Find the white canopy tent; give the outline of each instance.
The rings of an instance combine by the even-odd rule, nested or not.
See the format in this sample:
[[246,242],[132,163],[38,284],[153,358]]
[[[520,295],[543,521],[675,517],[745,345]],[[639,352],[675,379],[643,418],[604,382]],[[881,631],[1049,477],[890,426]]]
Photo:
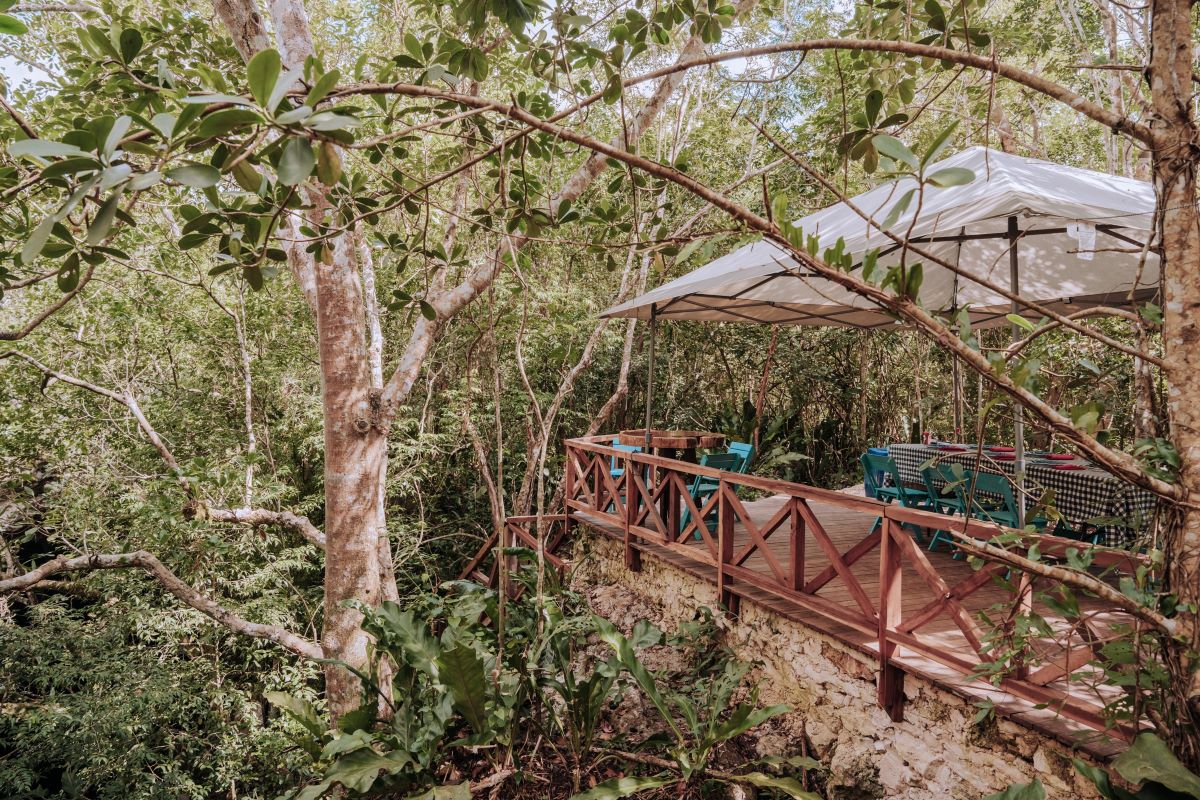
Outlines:
[[[957,266],[963,276],[910,252],[907,263],[924,262],[920,300],[929,310],[953,314],[966,307],[975,327],[1002,325],[1011,312],[1034,318],[1042,316],[969,278],[975,275],[1065,314],[1095,306],[1131,307],[1157,295],[1160,263],[1154,251],[1143,251],[1152,234],[1155,193],[1149,183],[973,147],[928,167],[926,175],[948,167],[969,168],[976,176],[972,183],[941,189],[927,186],[918,204],[916,196],[889,230],[939,259]],[[805,269],[776,244],[764,240],[743,247],[669,283],[603,312],[602,316],[651,319],[651,385],[653,381],[653,321],[669,319],[835,326],[871,329],[895,326],[898,322],[869,301]],[[793,222],[804,234],[817,236],[822,249],[841,241],[859,265],[865,253],[877,248],[881,268],[898,263],[901,247],[878,227],[915,181],[901,178]],[[1023,432],[1019,406],[1016,413],[1017,475],[1023,473]],[[648,395],[646,427],[651,427]]]
[[[1151,252],[1139,277],[1138,269],[1143,243],[1151,233],[1155,196],[1149,183],[973,147],[935,164],[928,173],[952,166],[971,169],[977,177],[971,184],[943,189],[927,187],[915,225],[916,198],[890,229],[935,256],[994,283],[1011,284],[1010,240],[1016,238],[1020,295],[1065,311],[1096,305],[1126,306],[1154,295],[1159,282],[1157,257]],[[766,240],[750,244],[641,296],[606,310],[601,316],[722,321],[878,328],[896,323],[867,300],[827,280],[807,273],[778,246]],[[974,325],[1001,324],[1013,308],[1006,298],[937,264],[925,263],[920,300],[932,311],[952,311],[969,306]],[[804,233],[818,236],[822,250],[842,238],[857,262],[870,249],[879,248],[881,267],[897,263],[900,253],[894,241],[845,203],[838,203],[794,222]],[[849,200],[854,207],[881,223],[915,180],[892,181]],[[923,260],[910,252],[909,263]]]

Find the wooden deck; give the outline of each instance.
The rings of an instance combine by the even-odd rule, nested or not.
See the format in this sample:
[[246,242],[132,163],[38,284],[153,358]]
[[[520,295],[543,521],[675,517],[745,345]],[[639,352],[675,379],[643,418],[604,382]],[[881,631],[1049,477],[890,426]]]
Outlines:
[[[999,714],[1103,759],[1125,749],[1125,742],[1068,720],[1050,708],[1037,708],[1032,702],[1022,700],[900,645],[890,659],[905,672],[930,681],[972,704],[990,699]],[[736,579],[729,587],[738,597],[820,631],[878,659],[878,637],[854,626],[841,623],[767,589]],[[848,552],[869,533],[874,520],[858,511],[814,500],[808,503],[840,554]],[[717,583],[717,569],[707,557],[707,547],[701,540],[674,547],[639,538],[631,543],[639,551],[707,581]],[[900,617],[906,619],[917,615],[939,599],[913,563],[901,561]],[[948,617],[937,617],[920,627],[920,639],[967,661],[977,656],[958,625]],[[955,586],[977,574],[966,559],[955,559],[945,548],[927,554],[928,560],[948,586]],[[970,614],[1012,602],[1012,593],[996,583],[983,585],[961,601]],[[756,526],[762,529],[793,498],[779,494],[743,504]],[[854,576],[869,596],[880,597],[880,559],[863,557],[849,566]],[[626,532],[601,516],[577,509],[572,518],[609,537],[624,541]],[[846,581],[832,580],[819,590],[820,598],[852,609],[856,602]],[[804,560],[804,584],[832,565],[823,548],[809,547]],[[1044,685],[1065,695],[1098,700],[1092,688],[1062,679]],[[774,571],[761,547],[753,551],[742,566],[771,580]],[[784,534],[765,539],[778,565],[789,562],[789,540]],[[740,551],[751,543],[751,536],[740,521],[733,524],[734,550]],[[1053,622],[1053,615],[1046,608],[1035,608]],[[695,549],[693,558],[685,550]]]

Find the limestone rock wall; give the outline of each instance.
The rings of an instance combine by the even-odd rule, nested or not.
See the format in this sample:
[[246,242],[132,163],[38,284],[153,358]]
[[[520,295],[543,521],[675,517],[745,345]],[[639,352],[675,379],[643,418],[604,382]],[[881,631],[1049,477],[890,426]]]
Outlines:
[[[827,791],[830,800],[897,798],[904,800],[978,800],[1013,783],[1041,779],[1049,798],[1085,798],[1098,796],[1092,786],[1078,777],[1072,765],[1070,749],[1051,738],[1003,718],[974,723],[977,708],[958,696],[911,675],[905,677],[905,721],[894,724],[875,702],[875,661],[826,635],[744,600],[739,618],[722,617],[727,642],[741,659],[757,664],[749,677],[759,685],[761,703],[787,703],[795,711],[765,725],[756,743],[761,754],[797,754],[805,737],[814,755],[830,768]],[[574,587],[588,598],[594,610],[627,632],[640,619],[647,618],[668,632],[693,619],[698,607],[718,608],[715,586],[646,555],[641,573],[631,573],[624,567],[620,543],[580,527],[576,549]]]

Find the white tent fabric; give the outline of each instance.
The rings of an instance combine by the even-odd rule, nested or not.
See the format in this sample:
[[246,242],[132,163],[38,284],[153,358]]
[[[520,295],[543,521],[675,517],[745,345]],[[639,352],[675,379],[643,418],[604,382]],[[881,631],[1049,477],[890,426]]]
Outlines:
[[[1007,287],[1010,280],[1008,219],[1017,218],[1020,295],[1066,312],[1096,305],[1129,306],[1131,294],[1137,303],[1155,295],[1159,281],[1159,259],[1151,252],[1139,277],[1142,243],[1150,236],[1155,198],[1151,184],[973,146],[930,167],[927,174],[949,167],[964,167],[976,173],[973,183],[942,189],[927,186],[918,215],[916,197],[890,230],[960,269]],[[650,318],[652,306],[657,318],[877,328],[897,324],[868,301],[820,277],[807,273],[778,246],[765,240],[741,248],[659,288],[605,311],[603,316]],[[970,307],[974,325],[1003,324],[1012,304],[1001,295],[936,264],[925,263],[920,299],[928,309],[944,312]],[[841,238],[857,261],[872,248],[880,248],[880,267],[898,262],[896,243],[843,202],[793,222],[807,235],[818,235],[822,250]],[[880,222],[915,181],[904,179],[885,184],[849,200],[858,210]],[[922,260],[910,251],[908,263]]]

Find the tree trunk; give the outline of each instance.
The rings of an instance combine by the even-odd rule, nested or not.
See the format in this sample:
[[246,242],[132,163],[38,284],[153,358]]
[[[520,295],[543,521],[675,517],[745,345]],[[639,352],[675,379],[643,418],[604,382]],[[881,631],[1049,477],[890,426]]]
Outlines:
[[[381,582],[379,559],[381,480],[387,452],[386,435],[371,423],[372,411],[363,301],[351,237],[341,237],[327,258],[317,264],[318,325],[325,450],[325,598],[322,646],[326,656],[359,668],[367,665],[369,637],[360,629],[361,613],[345,604],[354,600],[370,606],[380,602]],[[326,666],[326,693],[331,711],[336,717],[356,708],[359,702],[359,679],[337,665]]]
[[[1154,147],[1153,172],[1160,204],[1160,241],[1162,249],[1163,330],[1164,356],[1169,389],[1168,410],[1174,443],[1182,459],[1180,480],[1192,497],[1200,496],[1200,265],[1200,231],[1196,205],[1196,130],[1191,99],[1192,58],[1189,0],[1152,0],[1151,52],[1148,78],[1155,116],[1151,119],[1158,137]],[[1175,681],[1185,696],[1175,712],[1174,743],[1181,758],[1193,768],[1200,764],[1194,720],[1200,708],[1200,680],[1194,654],[1200,647],[1200,617],[1194,609],[1200,607],[1200,509],[1184,507],[1168,530],[1165,545],[1168,586],[1185,610],[1179,615],[1180,639],[1172,656]]]

